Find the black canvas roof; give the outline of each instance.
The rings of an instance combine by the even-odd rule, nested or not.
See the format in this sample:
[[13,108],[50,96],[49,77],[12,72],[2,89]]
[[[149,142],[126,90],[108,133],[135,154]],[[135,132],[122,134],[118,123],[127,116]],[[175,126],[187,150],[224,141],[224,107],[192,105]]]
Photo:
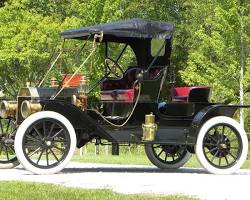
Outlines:
[[89,35],[93,36],[96,33],[103,32],[104,36],[104,41],[120,41],[126,42],[126,40],[135,39],[149,39],[154,38],[171,39],[174,29],[174,24],[165,22],[157,21],[142,19],[131,19],[129,20],[117,21],[99,25],[92,26],[76,29],[67,30],[61,33],[62,38],[87,39]]
[[61,33],[62,38],[74,39],[78,39],[83,40],[92,39],[95,33],[103,32],[103,38],[102,42],[112,42],[125,43],[130,45],[136,55],[137,63],[139,67],[147,68],[154,59],[154,58],[151,54],[151,42],[152,38],[157,38],[164,39],[166,43],[165,48],[165,55],[157,57],[153,65],[158,65],[165,66],[170,63],[170,58],[172,46],[171,43],[174,30],[175,27],[174,24],[166,22],[142,19],[131,19],[129,20],[116,21],[104,24],[92,26],[76,29],[67,30]]

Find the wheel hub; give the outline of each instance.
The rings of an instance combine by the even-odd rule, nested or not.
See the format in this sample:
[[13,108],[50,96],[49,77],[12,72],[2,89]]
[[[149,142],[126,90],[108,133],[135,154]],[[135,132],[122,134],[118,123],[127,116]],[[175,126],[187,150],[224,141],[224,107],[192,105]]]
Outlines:
[[219,148],[220,150],[224,150],[227,149],[227,145],[223,143],[221,143],[220,145],[219,143]]
[[207,142],[210,144],[205,146],[209,149],[209,150],[212,155],[218,158],[220,157],[224,157],[228,155],[230,151],[231,145],[229,140],[227,136],[224,135],[223,138],[218,139],[218,136],[214,135],[211,135],[210,138],[207,138]]
[[8,145],[9,144],[14,144],[14,140],[10,138],[5,138],[4,141],[4,143]]
[[41,139],[43,140],[42,141],[41,146],[44,148],[48,148],[52,147],[53,143],[52,140],[54,140],[50,137],[45,137]]
[[11,144],[12,146],[14,144],[14,140],[13,139],[8,137],[9,136],[2,136],[0,142],[7,145]]
[[53,144],[52,143],[51,141],[47,141],[45,142],[48,147],[49,147]]
[[174,154],[180,151],[180,146],[176,145],[162,145],[162,149],[168,154]]

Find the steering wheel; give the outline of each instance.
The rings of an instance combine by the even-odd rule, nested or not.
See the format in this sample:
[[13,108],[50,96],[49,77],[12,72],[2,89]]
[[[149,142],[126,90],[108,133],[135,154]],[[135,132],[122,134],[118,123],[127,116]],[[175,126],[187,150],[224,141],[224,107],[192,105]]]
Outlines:
[[[111,58],[107,57],[105,60],[105,63],[110,73],[114,75],[114,76],[118,78],[122,78],[123,76],[124,71],[123,71],[121,67],[116,61]],[[118,72],[117,70],[118,68]]]

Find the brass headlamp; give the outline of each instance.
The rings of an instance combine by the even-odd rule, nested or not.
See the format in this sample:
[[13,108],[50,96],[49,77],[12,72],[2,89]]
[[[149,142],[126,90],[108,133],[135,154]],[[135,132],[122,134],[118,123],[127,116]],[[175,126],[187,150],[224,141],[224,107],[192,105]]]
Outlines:
[[17,102],[15,101],[5,101],[5,100],[1,102],[0,105],[0,117],[3,118],[11,117],[15,117],[17,108]]
[[89,82],[87,78],[88,77],[83,77],[80,82],[79,94],[77,95],[73,95],[72,98],[72,104],[76,105],[78,107],[82,110],[86,110],[87,108],[87,97],[89,90]]
[[83,95],[87,95],[89,91],[89,81],[87,77],[86,76],[82,78],[80,82],[80,93],[85,94]]
[[26,100],[22,102],[21,107],[21,114],[24,119],[25,119],[32,114],[36,112],[38,112],[42,110],[42,107],[40,103],[38,102],[31,102],[27,100]]

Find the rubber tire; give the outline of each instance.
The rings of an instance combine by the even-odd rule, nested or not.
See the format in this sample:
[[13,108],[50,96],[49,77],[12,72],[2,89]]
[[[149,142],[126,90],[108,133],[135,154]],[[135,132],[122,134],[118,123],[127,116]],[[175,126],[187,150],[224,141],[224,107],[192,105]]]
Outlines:
[[[26,169],[34,173],[35,174],[52,174],[56,173],[60,171],[68,164],[72,157],[74,153],[76,146],[76,136],[75,131],[69,120],[62,115],[58,113],[50,111],[43,111],[33,114],[23,121],[21,125],[19,127],[16,134],[14,145],[16,154],[19,161],[23,166]],[[28,161],[23,152],[22,144],[24,135],[26,131],[30,126],[31,125],[38,120],[42,119],[45,118],[50,118],[55,119],[61,122],[68,130],[70,137],[71,142],[70,145],[70,149],[68,154],[64,160],[58,165],[52,168],[46,169],[42,169],[34,166]]]
[[[247,158],[248,148],[248,141],[246,133],[242,126],[235,120],[229,117],[223,116],[219,116],[210,119],[204,123],[199,132],[196,145],[196,154],[198,159],[202,166],[206,169],[211,173],[216,174],[231,174],[238,170],[243,164]],[[220,169],[215,167],[208,162],[204,154],[203,149],[203,140],[206,134],[209,129],[217,124],[222,124],[220,123],[227,124],[234,127],[238,132],[242,140],[242,152],[239,159],[238,160],[234,165],[229,168],[225,169]]]
[[10,169],[15,167],[19,165],[20,164],[18,160],[16,160],[14,161],[9,163],[3,164],[4,163],[0,164],[0,169]]
[[9,169],[14,168],[20,164],[18,160],[19,159],[16,159],[11,162],[7,163],[0,163],[0,169]]
[[181,167],[190,159],[191,155],[188,151],[186,151],[186,155],[178,162],[174,164],[168,164],[164,163],[159,160],[158,160],[153,151],[152,145],[150,144],[145,144],[145,152],[148,158],[151,162],[153,164],[159,168],[162,169],[177,169]]

